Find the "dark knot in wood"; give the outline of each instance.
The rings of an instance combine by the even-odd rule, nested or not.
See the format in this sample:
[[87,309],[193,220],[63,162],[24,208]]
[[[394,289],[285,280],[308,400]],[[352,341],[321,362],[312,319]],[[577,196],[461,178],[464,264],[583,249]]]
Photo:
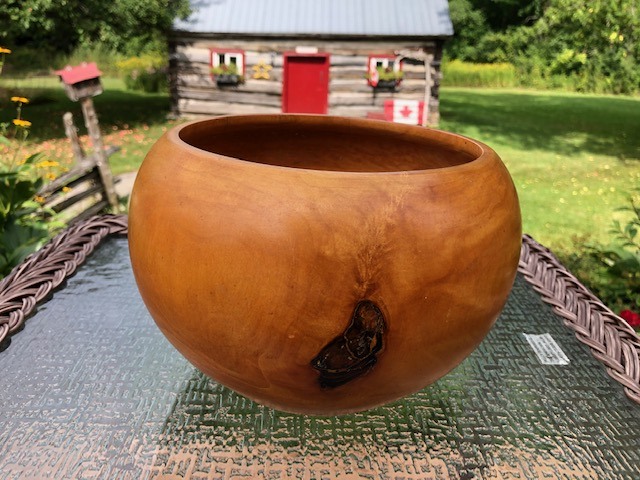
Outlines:
[[361,300],[356,306],[350,322],[345,331],[325,346],[311,362],[312,367],[320,372],[319,381],[321,388],[331,388],[340,386],[368,372],[377,362],[377,355],[383,347],[383,338],[386,328],[385,320],[381,310],[375,303],[369,300]]

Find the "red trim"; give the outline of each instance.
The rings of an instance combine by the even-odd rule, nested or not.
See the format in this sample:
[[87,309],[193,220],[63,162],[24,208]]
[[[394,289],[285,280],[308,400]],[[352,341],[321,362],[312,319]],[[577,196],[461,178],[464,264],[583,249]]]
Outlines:
[[328,93],[330,59],[330,55],[327,53],[298,53],[294,51],[283,52],[283,61],[282,96],[282,110],[284,114],[290,111],[290,102],[289,89],[292,85],[289,85],[289,70],[288,70],[291,58],[311,58],[316,57],[325,59],[322,66],[322,71],[324,72],[327,83],[327,93],[321,113],[326,114],[328,110]]

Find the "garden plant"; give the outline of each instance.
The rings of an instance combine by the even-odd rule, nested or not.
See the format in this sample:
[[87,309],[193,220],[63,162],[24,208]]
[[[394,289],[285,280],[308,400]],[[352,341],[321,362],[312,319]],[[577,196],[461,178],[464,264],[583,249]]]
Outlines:
[[615,305],[621,316],[633,327],[640,330],[640,238],[638,234],[640,227],[640,188],[629,199],[629,205],[618,209],[632,214],[629,219],[624,225],[618,220],[614,220],[610,232],[613,236],[612,242],[604,247],[594,247],[592,255],[600,264],[598,269],[601,275],[595,286],[600,297],[610,305]]
[[[37,249],[49,238],[52,231],[59,226],[55,221],[44,221],[42,215],[44,210],[41,204],[44,199],[38,196],[38,192],[46,179],[51,180],[56,176],[51,169],[59,165],[57,161],[44,159],[41,153],[25,154],[24,147],[32,123],[22,117],[23,106],[29,103],[28,97],[14,96],[10,99],[16,106],[16,115],[12,121],[0,123],[0,278],[6,275],[26,257]],[[11,53],[10,49],[0,47],[0,74],[4,65],[5,56]]]

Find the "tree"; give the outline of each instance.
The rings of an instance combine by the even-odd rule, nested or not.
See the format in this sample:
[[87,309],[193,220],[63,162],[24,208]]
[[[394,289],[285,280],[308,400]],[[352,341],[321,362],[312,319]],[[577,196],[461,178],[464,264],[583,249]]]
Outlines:
[[189,12],[189,0],[113,0],[106,2],[99,0],[4,0],[0,5],[0,24],[7,27],[0,31],[0,42],[11,45],[39,48],[68,53],[78,46],[99,43],[108,48],[135,54],[150,44],[157,44],[170,28],[175,17],[185,17]]
[[544,79],[561,78],[567,79],[579,90],[618,93],[631,93],[640,90],[640,21],[640,7],[637,0],[537,0],[533,2],[518,0],[450,0],[450,8],[456,36],[449,46],[447,53],[451,57],[474,62],[510,62],[515,64],[523,78],[536,76]]
[[474,7],[481,11],[485,17],[488,25],[491,30],[495,32],[502,32],[513,26],[529,25],[535,22],[541,15],[547,2],[543,0],[473,0]]
[[455,33],[454,37],[447,46],[447,52],[450,57],[469,61],[482,62],[491,61],[492,55],[491,46],[483,43],[487,38],[494,34],[503,32],[512,27],[531,24],[541,15],[543,0],[449,0],[450,14]]
[[478,61],[477,41],[490,31],[484,13],[479,9],[475,7],[471,0],[450,0],[449,5],[450,15],[454,28],[454,38],[447,45],[447,54],[451,57],[463,60],[474,61]]
[[640,12],[637,0],[551,0],[540,19],[531,26],[521,27],[508,40],[512,45],[512,62],[517,63],[524,58],[536,59],[549,75],[560,75],[573,77],[577,80],[579,89],[589,91],[605,91],[615,93],[631,93],[640,89],[640,45],[637,41],[640,36]]

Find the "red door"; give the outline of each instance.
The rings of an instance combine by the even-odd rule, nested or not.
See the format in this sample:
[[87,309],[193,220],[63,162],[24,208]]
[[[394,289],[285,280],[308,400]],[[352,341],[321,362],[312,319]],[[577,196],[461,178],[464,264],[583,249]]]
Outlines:
[[284,62],[282,106],[282,111],[286,113],[317,113],[326,114],[328,103],[329,67],[329,54],[308,54],[284,53]]

